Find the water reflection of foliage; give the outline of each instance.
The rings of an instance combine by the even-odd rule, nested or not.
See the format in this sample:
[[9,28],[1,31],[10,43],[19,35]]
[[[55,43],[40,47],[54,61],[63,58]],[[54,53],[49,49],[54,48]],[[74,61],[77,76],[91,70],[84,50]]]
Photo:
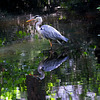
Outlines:
[[[7,96],[9,100],[11,99],[11,100],[16,98],[17,94],[17,92],[21,89],[23,89],[23,92],[26,88],[25,84],[22,83],[25,82],[25,75],[23,74],[25,74],[27,70],[22,70],[22,68],[17,64],[20,64],[15,61],[10,62],[10,61],[7,60],[5,63],[2,63],[2,66],[4,70],[3,73],[1,73],[2,80],[1,91],[2,92],[1,97],[3,97],[3,99],[6,99]],[[15,89],[18,87],[20,89]],[[20,87],[18,86],[20,83]]]
[[[66,71],[61,72],[61,70],[59,71],[58,69],[56,74],[58,75],[54,81],[53,80],[55,76],[52,76],[50,83],[51,85],[52,82],[53,86],[52,85],[49,87],[48,87],[47,91],[47,95],[50,95],[56,92],[55,91],[57,92],[59,90],[54,90],[54,88],[57,89],[55,88],[59,88],[59,86],[65,86],[63,85],[67,86],[71,84],[73,85],[71,86],[76,85],[76,86],[78,85],[82,86],[82,93],[80,95],[81,100],[83,97],[83,100],[85,96],[89,94],[86,93],[90,92],[93,93],[91,92],[97,93],[97,95],[100,94],[100,92],[98,90],[99,90],[98,86],[99,87],[98,81],[97,81],[99,77],[98,77],[96,73],[100,71],[93,72],[96,71],[91,68],[91,71],[90,69],[89,71],[90,67],[89,65],[88,67],[89,69],[87,70],[88,69],[82,68],[84,69],[78,69],[78,65],[77,67],[77,70],[74,70],[74,69],[67,74]],[[57,79],[60,79],[58,83],[57,84]],[[65,74],[66,72],[66,76]],[[96,92],[98,91],[98,93]],[[85,68],[85,65],[84,66]],[[51,90],[50,88],[51,87]]]
[[[5,60],[7,59],[3,60],[0,60],[0,63],[2,64],[0,64],[2,68],[1,71],[2,69],[1,73],[0,78],[1,76],[1,81],[2,83],[0,84],[1,86],[1,93],[2,91],[1,97],[4,99],[7,97],[12,100],[12,99],[16,99],[17,93],[19,91],[23,92],[26,91],[26,87],[25,83],[26,79],[26,75],[31,74],[29,73],[33,74],[33,68],[34,70],[38,68],[37,67],[41,59],[42,56],[44,56],[40,54],[39,56],[39,60],[35,60],[36,62],[31,61],[33,60],[28,61],[30,60],[26,61],[25,59],[25,61],[21,61],[21,59],[17,60],[19,59],[15,60],[16,59],[10,60],[11,59],[7,60],[9,59]],[[22,97],[24,94],[21,96],[21,93],[19,93],[19,97],[18,98]],[[35,63],[35,65],[32,64]],[[17,90],[14,89],[18,88],[17,89]],[[19,56],[19,53],[18,54]]]
[[0,37],[0,47],[4,46],[5,42],[6,42],[6,38],[2,39]]
[[[87,45],[86,51],[83,50],[78,48],[80,51],[81,52],[77,51],[77,48],[69,48],[68,52],[69,60],[64,63],[61,67],[51,72],[45,72],[45,76],[46,75],[44,82],[45,81],[46,94],[49,95],[51,95],[51,91],[52,91],[54,87],[58,87],[62,85],[66,85],[66,81],[68,86],[68,84],[77,85],[82,85],[82,88],[84,88],[84,90],[81,95],[87,96],[86,95],[86,93],[89,91],[94,91],[95,93],[94,89],[98,90],[98,92],[99,95],[99,91],[98,89],[99,85],[98,83],[97,85],[98,80],[100,80],[99,73],[99,68],[97,64],[96,66],[96,60],[94,59],[95,57],[92,51],[93,51],[93,48],[88,48],[88,46]],[[3,88],[2,88],[1,89],[2,93],[2,97],[3,96],[7,95],[8,91],[11,94],[13,94],[12,90],[15,88],[19,87],[19,90],[23,89],[23,91],[26,91],[25,81],[26,79],[25,75],[28,74],[36,74],[36,71],[38,66],[40,62],[43,58],[47,58],[48,56],[48,52],[47,55],[43,53],[39,53],[38,56],[34,57],[34,60],[27,60],[19,62],[21,61],[19,60],[12,60],[12,61],[7,59],[7,60],[0,60],[2,68],[4,68],[4,70],[5,71],[1,72],[2,82],[1,87],[2,87],[2,85],[3,83]],[[70,66],[70,62],[71,60],[72,64]],[[55,93],[54,91],[52,95],[55,95]],[[58,51],[58,54],[62,52]],[[66,51],[67,50],[63,51],[66,52]],[[14,98],[13,95],[12,98]],[[83,52],[87,52],[85,53]],[[20,83],[20,87],[19,85]],[[57,91],[56,89],[55,91]]]

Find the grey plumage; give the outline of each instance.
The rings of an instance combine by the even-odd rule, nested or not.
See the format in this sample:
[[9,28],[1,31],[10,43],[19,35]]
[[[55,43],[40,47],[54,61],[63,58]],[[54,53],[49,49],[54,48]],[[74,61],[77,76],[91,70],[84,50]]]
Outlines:
[[53,40],[62,40],[66,42],[68,41],[68,39],[62,35],[59,33],[61,32],[59,32],[54,28],[52,26],[46,25],[42,25],[41,28],[41,33],[45,38]]
[[42,62],[41,62],[39,66],[41,66],[41,68],[45,71],[51,71],[57,68],[64,62],[69,58],[66,56],[65,57],[61,56],[58,58],[51,58],[53,59],[49,58],[48,58]]
[[48,71],[46,72],[51,71],[57,68],[64,62],[69,58],[66,56],[64,56],[60,55],[62,56],[56,56],[49,58],[48,56],[48,58],[44,60],[39,64],[38,71],[40,75],[36,77],[40,77],[38,78],[42,80],[43,78],[44,80],[45,75],[44,71]]

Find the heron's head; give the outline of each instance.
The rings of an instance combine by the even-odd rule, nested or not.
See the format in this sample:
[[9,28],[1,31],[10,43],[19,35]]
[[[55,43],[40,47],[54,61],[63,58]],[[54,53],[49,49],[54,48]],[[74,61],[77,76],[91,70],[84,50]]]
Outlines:
[[33,22],[37,23],[35,22],[41,22],[42,24],[42,17],[41,17],[38,15],[31,17],[30,19],[25,22],[35,21]]

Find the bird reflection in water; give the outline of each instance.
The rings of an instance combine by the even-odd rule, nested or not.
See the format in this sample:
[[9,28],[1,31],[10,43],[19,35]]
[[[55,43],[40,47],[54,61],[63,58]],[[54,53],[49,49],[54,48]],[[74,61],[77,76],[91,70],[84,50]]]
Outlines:
[[64,62],[68,59],[68,57],[62,54],[63,55],[56,55],[55,52],[52,56],[50,55],[51,56],[46,59],[40,62],[38,69],[38,71],[40,75],[34,76],[37,77],[41,80],[45,78],[45,74],[44,71],[49,72],[47,71],[51,71],[57,68]]
[[[51,71],[57,68],[64,62],[68,59],[67,55],[65,54],[57,55],[57,54],[55,51],[51,56],[51,52],[50,55],[47,59],[46,59],[40,62],[39,67],[38,65],[38,69],[39,75],[27,75],[26,78],[27,91],[28,95],[28,100],[46,100],[45,95],[46,97],[46,93],[44,89],[41,88],[43,87],[41,87],[43,83],[41,82],[43,81],[39,81],[41,80],[45,78],[45,73],[43,72],[47,71]],[[39,80],[37,79],[41,79]]]

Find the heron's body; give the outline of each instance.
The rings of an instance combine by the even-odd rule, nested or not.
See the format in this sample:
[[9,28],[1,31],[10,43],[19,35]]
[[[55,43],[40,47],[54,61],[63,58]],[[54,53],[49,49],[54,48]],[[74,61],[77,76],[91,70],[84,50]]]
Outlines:
[[54,28],[52,26],[46,25],[42,25],[40,29],[41,30],[41,34],[46,38],[52,40],[62,40],[66,42],[68,41],[68,39],[61,35],[60,32],[59,32]]
[[55,56],[51,58],[49,56],[48,58],[44,60],[39,64],[38,71],[40,73],[40,77],[38,78],[42,79],[46,76],[45,75],[43,71],[48,71],[46,72],[51,71],[57,68],[64,62],[69,58],[67,56],[59,55],[61,56],[57,56],[53,55]]
[[48,58],[41,62],[38,68],[39,69],[43,69],[45,71],[51,71],[57,68],[64,62],[69,58],[67,56],[63,57],[65,56],[58,56],[60,57]]
[[[37,18],[34,17],[27,21],[28,22],[34,20],[35,20],[36,25],[36,29],[38,32],[39,33],[43,35],[43,37],[47,38],[45,39],[60,41],[58,40],[62,40],[66,42],[69,40],[67,38],[60,34],[60,32],[56,30],[56,29],[49,25],[42,25],[40,28],[40,26],[42,23],[42,18],[38,16],[35,17]],[[36,19],[33,19],[34,18]],[[52,46],[52,45],[51,44],[51,46]]]

